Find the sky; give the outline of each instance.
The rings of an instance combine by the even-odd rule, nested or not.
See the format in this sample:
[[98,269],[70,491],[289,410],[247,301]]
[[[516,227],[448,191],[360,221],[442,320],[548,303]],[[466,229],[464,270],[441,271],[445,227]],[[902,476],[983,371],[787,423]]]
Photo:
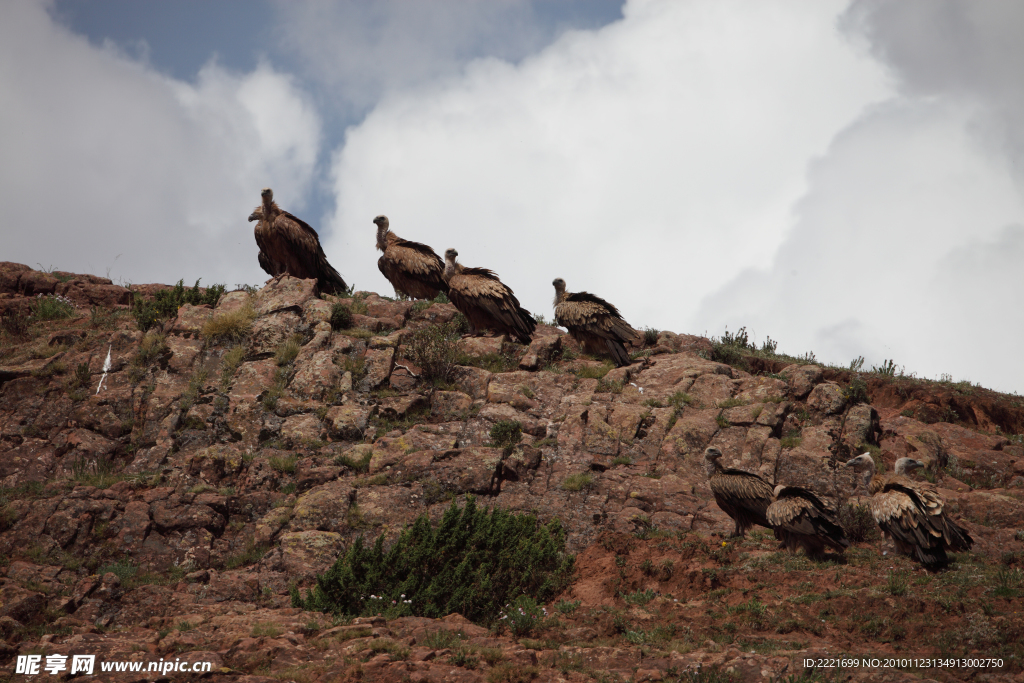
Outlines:
[[781,351],[843,365],[863,355],[866,369],[890,359],[908,374],[975,382],[1002,391],[1024,392],[1024,366],[1017,353],[1024,330],[1024,43],[1024,4],[1010,0],[763,0],[388,0],[364,2],[57,0],[0,2],[0,200],[7,209],[0,230],[0,260],[105,276],[122,283],[193,281],[262,284],[249,214],[268,185],[280,205],[315,226],[330,261],[356,289],[393,293],[376,266],[374,215],[387,214],[398,236],[459,251],[462,264],[494,269],[530,311],[552,318],[553,278],[612,301],[634,326],[717,336],[744,326],[758,345],[770,336]]

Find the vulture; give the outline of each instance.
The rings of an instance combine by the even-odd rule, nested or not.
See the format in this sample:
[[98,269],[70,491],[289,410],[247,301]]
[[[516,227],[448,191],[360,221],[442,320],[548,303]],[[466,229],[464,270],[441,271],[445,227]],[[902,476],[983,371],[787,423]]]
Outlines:
[[773,494],[773,487],[757,475],[736,469],[724,469],[718,461],[724,455],[717,447],[709,447],[704,451],[705,468],[711,490],[719,507],[735,521],[736,525],[733,536],[742,536],[755,524],[768,528],[773,528],[766,516],[767,509],[771,505]]
[[273,200],[273,192],[269,187],[261,191],[262,203],[249,217],[249,222],[258,221],[254,231],[256,241],[259,247],[259,262],[264,271],[276,278],[286,274],[303,279],[315,279],[320,293],[339,294],[348,288],[341,276],[328,262],[315,230],[305,222],[286,211],[282,211]]
[[837,520],[834,511],[811,491],[800,487],[779,485],[774,488],[774,500],[768,508],[766,514],[767,521],[774,527],[777,536],[792,554],[799,548],[803,548],[808,557],[823,558],[826,545],[841,554],[850,543],[843,528]]
[[866,453],[849,460],[846,464],[863,473],[864,483],[871,495],[870,506],[873,517],[885,535],[891,538],[898,551],[914,558],[927,568],[932,569],[948,565],[947,550],[964,551],[972,548],[973,540],[968,532],[947,518],[943,512],[944,502],[930,484],[915,481],[905,475],[908,471],[925,466],[920,461],[909,458],[901,458],[896,461],[895,474],[887,477],[875,474],[875,465],[871,455]]
[[640,334],[623,319],[616,307],[604,300],[587,292],[570,293],[565,291],[565,280],[558,278],[552,282],[555,289],[554,309],[556,323],[568,329],[570,335],[584,346],[589,352],[609,352],[619,367],[628,366],[631,361],[623,344],[640,340]]
[[484,328],[515,337],[520,343],[529,344],[536,324],[532,314],[521,306],[510,288],[503,284],[494,272],[483,268],[467,268],[456,262],[458,252],[451,248],[445,251],[444,280],[449,287],[448,295],[451,302],[469,321],[472,334],[477,334],[477,329]]
[[383,254],[378,261],[378,268],[394,287],[395,291],[416,299],[432,299],[441,291],[447,293],[448,289],[443,277],[444,263],[431,247],[424,244],[403,239],[390,231],[388,217],[379,214],[373,221],[377,226],[377,247]]

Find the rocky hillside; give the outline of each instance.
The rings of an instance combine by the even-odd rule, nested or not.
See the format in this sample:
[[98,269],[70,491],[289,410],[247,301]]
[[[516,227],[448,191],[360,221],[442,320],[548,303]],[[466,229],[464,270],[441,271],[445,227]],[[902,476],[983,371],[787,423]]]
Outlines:
[[[186,304],[141,332],[138,302],[171,290],[163,285],[136,287],[135,295],[105,279],[0,262],[0,667],[13,677],[17,654],[96,654],[105,660],[213,662],[212,681],[472,681],[963,680],[964,670],[903,668],[807,673],[802,660],[844,653],[1002,657],[1004,666],[979,673],[975,680],[1020,680],[1024,650],[1024,444],[1024,400],[963,383],[923,381],[894,373],[841,370],[750,348],[743,338],[712,339],[668,332],[650,333],[632,366],[617,369],[589,356],[557,328],[540,324],[529,348],[491,337],[459,339],[439,371],[419,332],[458,322],[448,303],[397,301],[364,291],[345,298],[315,297],[312,282],[285,277],[258,290],[225,292],[214,306]],[[421,514],[435,520],[469,494],[479,503],[562,521],[577,568],[571,584],[534,625],[516,631],[453,614],[440,620],[413,616],[347,618],[292,607],[288,586],[309,587],[358,536],[392,538]],[[773,482],[808,485],[835,500],[857,541],[844,556],[819,563],[785,553],[765,529],[731,540],[732,522],[711,499],[701,462],[709,444],[725,452],[724,465],[757,472]],[[854,475],[837,463],[866,450],[889,468],[906,453],[924,461],[951,513],[977,541],[946,570],[929,574],[881,540],[854,494]],[[96,680],[154,680],[155,674],[110,673]]]

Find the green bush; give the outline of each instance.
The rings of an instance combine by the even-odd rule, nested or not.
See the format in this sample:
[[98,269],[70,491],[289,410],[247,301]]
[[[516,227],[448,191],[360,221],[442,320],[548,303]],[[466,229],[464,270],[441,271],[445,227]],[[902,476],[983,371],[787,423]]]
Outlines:
[[346,304],[338,302],[332,305],[330,319],[330,323],[332,330],[337,331],[352,328],[352,314]]
[[452,383],[458,366],[459,352],[457,344],[459,333],[453,322],[441,325],[434,325],[415,332],[410,338],[408,345],[410,359],[421,369],[425,380],[443,383]]
[[401,532],[389,549],[385,550],[383,533],[372,546],[365,546],[360,536],[326,573],[318,576],[316,584],[302,599],[296,587],[291,590],[293,606],[351,616],[379,614],[381,605],[400,605],[402,612],[436,619],[456,611],[474,621],[494,621],[504,606],[520,595],[528,595],[547,602],[569,583],[575,558],[565,553],[565,532],[557,519],[542,525],[534,515],[510,513],[506,510],[478,508],[472,495],[461,510],[454,501],[435,530],[425,514]]
[[140,330],[145,331],[154,325],[158,320],[170,318],[176,316],[179,307],[185,304],[196,305],[206,304],[215,307],[226,288],[224,284],[220,284],[211,286],[200,292],[198,279],[192,288],[186,289],[183,285],[183,280],[179,280],[177,284],[170,289],[158,291],[154,293],[152,300],[147,300],[135,293],[132,305],[132,314],[135,318]]
[[75,311],[75,305],[69,298],[58,295],[48,295],[46,296],[39,296],[34,300],[32,308],[32,317],[36,320],[52,320],[69,318],[73,316]]
[[522,437],[522,426],[519,421],[511,420],[503,420],[495,423],[492,427],[489,434],[492,446],[498,448],[511,448],[521,441]]

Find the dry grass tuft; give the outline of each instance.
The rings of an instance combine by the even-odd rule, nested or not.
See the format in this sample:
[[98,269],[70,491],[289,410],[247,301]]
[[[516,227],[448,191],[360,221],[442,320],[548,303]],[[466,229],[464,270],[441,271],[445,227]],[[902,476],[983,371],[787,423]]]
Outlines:
[[212,342],[225,341],[240,341],[248,335],[252,324],[257,316],[251,304],[247,303],[238,309],[209,318],[203,326],[201,334],[204,339]]

